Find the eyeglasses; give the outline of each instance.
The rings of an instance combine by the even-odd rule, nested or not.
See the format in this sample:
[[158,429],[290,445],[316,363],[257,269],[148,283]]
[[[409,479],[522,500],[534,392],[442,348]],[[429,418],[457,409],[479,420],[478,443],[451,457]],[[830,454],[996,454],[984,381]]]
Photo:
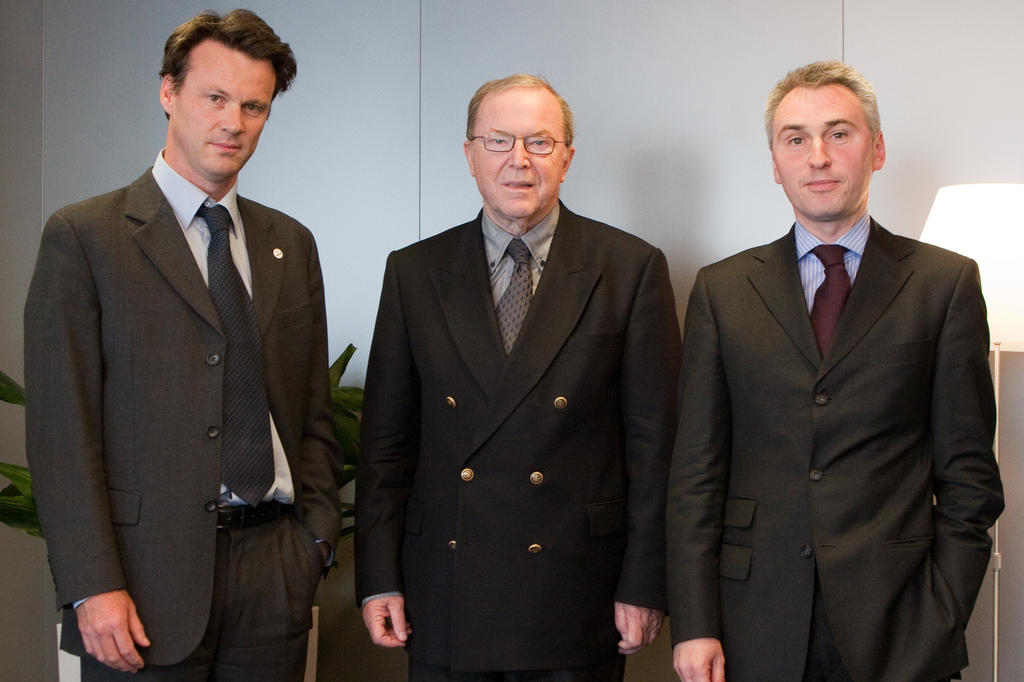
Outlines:
[[469,139],[482,139],[485,150],[496,152],[509,152],[514,148],[516,140],[523,140],[525,151],[530,154],[542,156],[551,154],[554,150],[556,144],[565,142],[545,136],[530,136],[520,137],[499,133],[488,133],[480,136],[473,136]]

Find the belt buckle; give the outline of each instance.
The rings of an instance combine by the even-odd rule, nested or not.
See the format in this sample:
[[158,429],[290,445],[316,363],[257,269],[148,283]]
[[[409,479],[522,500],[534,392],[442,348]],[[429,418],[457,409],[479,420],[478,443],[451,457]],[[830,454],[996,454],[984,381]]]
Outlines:
[[217,507],[217,529],[224,529],[241,528],[244,524],[244,515],[245,511],[243,506],[222,505]]

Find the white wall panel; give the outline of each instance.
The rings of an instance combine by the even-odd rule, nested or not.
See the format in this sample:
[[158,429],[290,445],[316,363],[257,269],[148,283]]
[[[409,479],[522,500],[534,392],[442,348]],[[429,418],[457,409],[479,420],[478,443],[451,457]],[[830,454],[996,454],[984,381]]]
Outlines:
[[1024,44],[1019,35],[1024,22],[1024,5],[1014,0],[988,0],[976,3],[918,0],[860,0],[846,3],[846,57],[874,83],[879,100],[888,156],[885,168],[876,175],[872,186],[872,212],[882,223],[903,234],[918,237],[939,186],[975,182],[1024,182],[1024,137],[1019,134],[1024,107],[1024,88],[1020,76],[1024,63]]

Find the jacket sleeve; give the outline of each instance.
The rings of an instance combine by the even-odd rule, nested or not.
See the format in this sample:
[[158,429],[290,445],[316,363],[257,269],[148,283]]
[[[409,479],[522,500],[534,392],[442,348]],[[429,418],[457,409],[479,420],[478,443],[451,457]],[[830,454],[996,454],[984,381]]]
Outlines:
[[931,434],[934,494],[936,501],[933,513],[935,538],[932,547],[934,588],[939,596],[951,597],[951,603],[944,604],[962,625],[967,623],[989,562],[991,541],[987,532],[1003,509],[1003,490],[992,449],[996,417],[991,375],[988,361],[989,343],[985,306],[981,291],[977,265],[970,260],[962,270],[950,300],[937,347],[931,403]]
[[68,604],[79,599],[126,586],[112,524],[103,457],[104,392],[100,302],[90,265],[73,225],[58,213],[51,217],[45,228],[25,307],[26,450],[33,477],[33,487],[60,604]]
[[629,316],[621,365],[621,412],[626,473],[629,486],[628,498],[627,545],[616,595],[616,602],[666,610],[664,525],[665,491],[669,461],[676,424],[675,398],[679,364],[680,334],[666,259],[660,250],[653,250],[642,273]]
[[356,489],[356,512],[357,524],[355,538],[356,597],[358,603],[368,596],[403,590],[400,556],[405,530],[405,511],[416,468],[419,448],[419,384],[405,321],[396,256],[393,252],[388,258],[368,364],[361,430],[360,458]]
[[301,476],[296,492],[296,503],[301,512],[303,523],[314,537],[326,541],[334,548],[340,531],[340,506],[336,475],[341,459],[333,433],[333,420],[329,382],[328,338],[322,273],[315,243],[309,236],[308,277],[314,314],[310,353],[310,375],[304,386],[309,393],[301,440]]
[[673,644],[698,637],[720,637],[722,621],[718,577],[723,511],[731,438],[730,400],[721,353],[719,335],[708,292],[705,271],[700,271],[691,292],[686,316],[679,387],[680,420],[670,467],[667,509],[667,556],[669,606],[671,615],[671,637]]

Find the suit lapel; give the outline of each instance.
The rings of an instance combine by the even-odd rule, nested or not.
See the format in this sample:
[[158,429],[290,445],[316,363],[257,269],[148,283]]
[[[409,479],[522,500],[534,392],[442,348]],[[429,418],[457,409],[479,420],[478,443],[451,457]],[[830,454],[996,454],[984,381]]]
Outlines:
[[816,367],[820,364],[821,358],[810,322],[796,261],[796,249],[794,232],[792,228],[787,235],[772,243],[752,251],[752,256],[762,264],[748,275],[749,280],[770,312],[803,355]]
[[239,196],[238,205],[243,224],[252,280],[253,301],[260,324],[261,333],[265,333],[273,317],[282,284],[285,260],[293,255],[286,252],[277,245],[275,229],[271,220],[251,202]]
[[825,374],[856,346],[889,306],[911,274],[913,270],[903,260],[917,247],[914,241],[895,240],[891,234],[872,220],[871,230],[853,288],[837,325],[833,345],[821,366],[821,375]]
[[450,265],[431,266],[430,273],[446,324],[458,352],[482,390],[489,394],[493,389],[502,370],[505,356],[495,315],[489,275],[487,271],[480,217],[459,229],[457,251]]
[[[474,453],[505,420],[543,376],[575,327],[602,272],[599,265],[585,266],[580,219],[561,205],[559,219],[543,275],[516,343],[492,392],[492,399],[479,425],[469,452]],[[493,304],[490,305],[490,318],[494,321]],[[496,321],[491,324],[496,331]]]
[[212,327],[222,333],[221,324],[208,289],[196,264],[194,256],[171,208],[152,176],[152,172],[148,169],[141,177],[128,187],[125,205],[125,213],[128,218],[142,224],[132,235],[155,267],[185,301]]

